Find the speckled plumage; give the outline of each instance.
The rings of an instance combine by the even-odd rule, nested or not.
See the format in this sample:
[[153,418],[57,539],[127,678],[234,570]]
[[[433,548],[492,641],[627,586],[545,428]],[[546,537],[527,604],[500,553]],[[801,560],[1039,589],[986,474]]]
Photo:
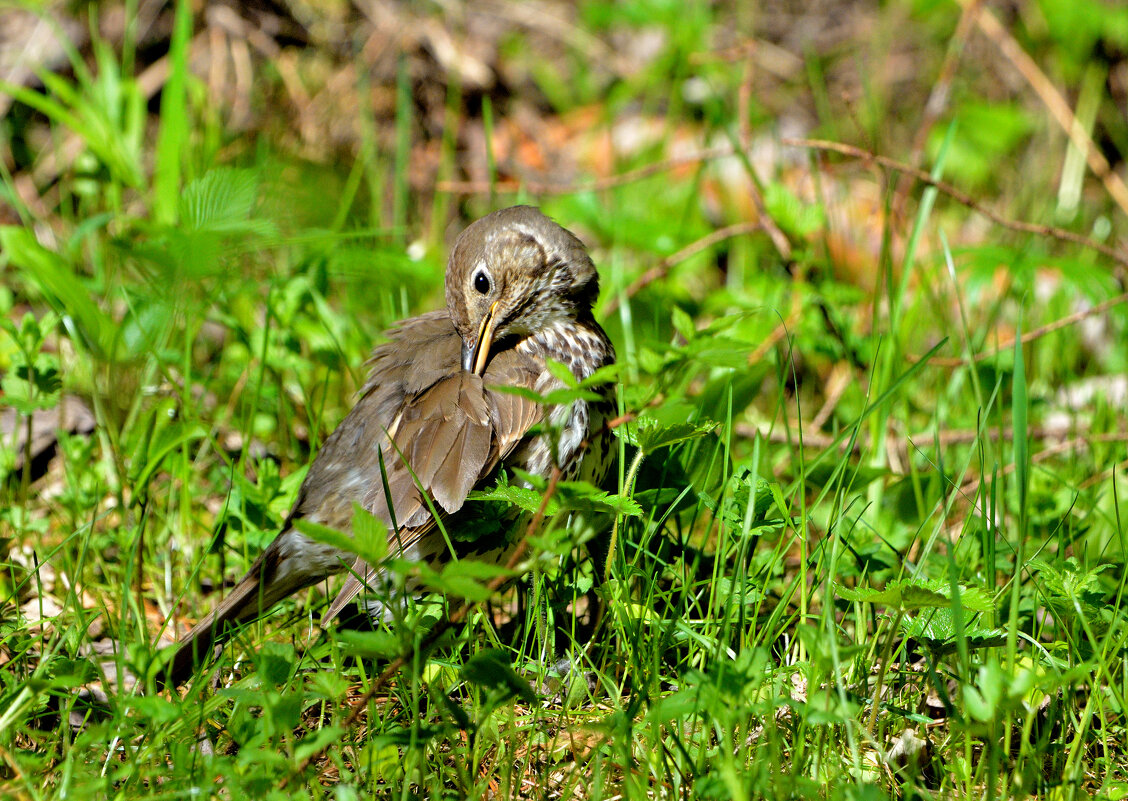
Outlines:
[[[469,491],[490,484],[502,466],[512,466],[546,477],[556,463],[566,478],[602,482],[613,454],[603,422],[615,412],[610,386],[601,387],[599,402],[578,401],[548,409],[548,434],[529,431],[544,419],[545,409],[530,398],[494,389],[500,386],[526,387],[543,396],[561,385],[546,367],[547,358],[566,364],[581,381],[615,359],[611,343],[591,314],[599,286],[595,268],[579,240],[532,207],[515,207],[498,211],[470,225],[455,242],[447,268],[446,309],[403,321],[372,354],[369,378],[356,405],[325,442],[310,469],[282,531],[223,602],[185,636],[171,662],[167,678],[171,684],[183,681],[229,624],[251,620],[283,598],[334,573],[350,569],[350,577],[325,616],[331,619],[381,572],[348,553],[308,539],[291,525],[299,517],[343,530],[350,527],[356,502],[389,525],[389,553],[410,560],[441,561],[447,549],[426,501],[430,498],[448,530],[455,530],[470,510],[463,508]],[[468,543],[466,551],[477,558],[501,559],[505,551],[495,543]],[[385,497],[380,462],[384,465],[390,499]]]

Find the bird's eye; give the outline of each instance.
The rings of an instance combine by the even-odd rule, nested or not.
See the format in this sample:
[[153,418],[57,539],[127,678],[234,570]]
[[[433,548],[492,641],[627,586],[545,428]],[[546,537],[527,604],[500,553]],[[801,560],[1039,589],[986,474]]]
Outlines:
[[478,272],[474,277],[474,289],[481,294],[486,295],[490,290],[490,280],[484,272]]

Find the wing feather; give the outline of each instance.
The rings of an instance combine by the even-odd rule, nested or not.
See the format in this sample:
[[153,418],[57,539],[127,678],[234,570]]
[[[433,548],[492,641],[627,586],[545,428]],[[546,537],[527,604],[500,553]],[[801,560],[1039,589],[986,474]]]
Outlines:
[[[502,384],[533,387],[544,366],[511,348],[496,354],[482,377],[461,370],[461,341],[445,313],[437,313],[410,320],[392,334],[392,341],[376,350],[371,360],[373,373],[353,414],[369,414],[374,425],[369,425],[347,445],[360,452],[362,465],[355,475],[364,476],[365,485],[357,501],[391,527],[393,509],[399,531],[389,531],[389,550],[394,555],[408,555],[436,526],[427,498],[444,520],[459,512],[473,487],[490,477],[544,415],[541,406],[528,398],[491,389]],[[332,603],[322,623],[332,620],[380,569],[358,560],[343,590]],[[382,452],[391,511],[380,474],[377,448]]]

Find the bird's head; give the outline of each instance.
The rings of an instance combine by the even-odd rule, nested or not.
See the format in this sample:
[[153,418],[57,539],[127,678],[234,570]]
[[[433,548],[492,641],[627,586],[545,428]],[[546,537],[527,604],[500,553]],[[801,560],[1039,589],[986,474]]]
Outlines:
[[485,370],[493,344],[509,337],[523,338],[590,311],[598,293],[598,276],[593,263],[579,239],[533,207],[517,206],[497,211],[469,225],[457,239],[451,253],[446,276],[446,299],[449,312],[462,341],[462,367],[479,375]]

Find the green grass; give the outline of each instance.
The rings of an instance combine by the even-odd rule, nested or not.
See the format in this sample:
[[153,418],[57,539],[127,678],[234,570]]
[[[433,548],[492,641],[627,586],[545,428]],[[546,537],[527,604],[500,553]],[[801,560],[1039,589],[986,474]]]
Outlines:
[[[916,2],[863,12],[876,31],[873,64],[858,64],[866,43],[803,44],[801,70],[770,59],[749,72],[722,52],[725,32],[762,23],[764,40],[791,47],[771,25],[722,6],[586,2],[566,34],[546,42],[519,25],[498,46],[509,71],[492,91],[441,85],[409,46],[382,79],[361,52],[311,41],[298,61],[312,87],[325,63],[356,67],[359,106],[351,149],[317,160],[293,145],[294,120],[275,63],[256,60],[253,130],[236,130],[191,64],[192,4],[176,4],[163,91],[150,100],[136,77],[137,42],[96,43],[36,87],[2,86],[17,101],[4,122],[3,191],[14,221],[0,228],[1,396],[18,429],[75,394],[94,412],[94,432],[59,434],[54,457],[35,474],[12,433],[0,439],[0,790],[14,798],[360,797],[417,798],[1121,798],[1128,794],[1124,401],[1113,390],[1128,370],[1125,306],[1045,334],[1041,327],[1122,292],[1122,266],[1082,245],[994,226],[937,190],[916,185],[902,216],[891,216],[897,182],[865,165],[812,152],[696,162],[592,191],[583,149],[631,119],[655,122],[653,143],[611,154],[614,174],[662,163],[682,140],[699,147],[737,141],[743,124],[763,143],[790,108],[810,115],[807,130],[908,161],[908,147],[959,10]],[[158,694],[150,684],[171,631],[184,632],[277,533],[312,457],[356,397],[368,352],[394,320],[440,306],[446,245],[466,221],[511,202],[534,202],[589,243],[603,278],[598,314],[619,349],[620,456],[609,499],[563,487],[552,502],[599,513],[553,519],[533,538],[525,577],[495,593],[488,575],[461,568],[428,578],[435,589],[387,629],[341,626],[322,637],[315,624],[333,587],[314,587],[243,630],[182,692]],[[949,111],[930,134],[926,169],[1005,218],[1055,225],[1117,247],[1126,219],[1089,172],[1075,201],[1057,203],[1065,139],[1033,95],[999,85],[998,62],[968,50]],[[1113,96],[1091,74],[1096,41],[1115,71],[1125,15],[1095,11],[1074,42],[1051,23],[1069,8],[1051,0],[1027,7],[1014,35],[1061,89],[1084,93],[1084,119],[1122,170],[1128,139]],[[594,103],[594,137],[577,134],[563,155],[580,165],[574,192],[513,192],[512,114],[532,109],[552,132],[570,131]],[[753,190],[790,249],[761,229],[670,259],[720,227],[754,218]],[[658,52],[638,70],[617,74],[608,43],[659,31]],[[35,204],[19,199],[16,181],[51,153],[63,166]],[[414,180],[428,157],[437,182],[480,177],[481,191],[455,195]],[[554,676],[546,664],[568,653],[584,675]],[[755,82],[744,121],[736,116],[745,73]],[[1099,390],[1079,405],[1064,398],[1083,385]],[[631,282],[660,264],[664,274],[640,289]],[[465,600],[471,604],[456,626],[440,622]]]

